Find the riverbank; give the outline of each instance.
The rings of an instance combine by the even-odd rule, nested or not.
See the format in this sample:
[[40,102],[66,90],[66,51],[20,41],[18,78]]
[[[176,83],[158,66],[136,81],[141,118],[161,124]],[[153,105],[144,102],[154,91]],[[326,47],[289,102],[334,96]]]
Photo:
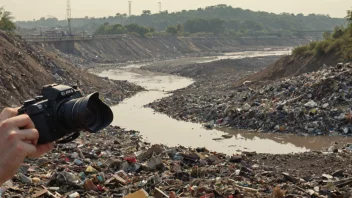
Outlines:
[[[57,146],[53,151],[37,160],[27,159],[13,179],[5,183],[0,189],[1,196],[8,197],[123,197],[127,195],[145,198],[150,196],[159,197],[234,197],[238,198],[265,197],[273,197],[277,198],[288,197],[350,197],[352,192],[350,185],[351,181],[352,170],[350,163],[352,159],[351,148],[339,145],[330,152],[314,152],[282,155],[260,154],[253,152],[245,152],[235,155],[227,155],[201,148],[170,147],[163,145],[152,145],[144,141],[137,131],[127,131],[118,127],[109,127],[100,133],[94,135],[85,133],[78,139],[71,143]],[[139,195],[130,195],[139,191]]]
[[[264,135],[257,133],[250,133],[249,131],[229,130],[225,133],[221,131],[215,130],[209,131],[200,124],[176,120],[164,114],[156,113],[150,108],[145,108],[145,105],[169,96],[176,90],[183,89],[195,82],[192,79],[179,76],[156,72],[152,72],[141,68],[141,65],[131,65],[112,69],[113,65],[109,65],[109,70],[98,71],[98,75],[106,78],[118,80],[127,80],[140,86],[144,87],[147,91],[139,93],[133,97],[126,100],[116,106],[112,107],[115,117],[113,124],[131,130],[135,130],[140,132],[146,140],[154,144],[164,144],[170,146],[174,146],[181,145],[187,147],[205,147],[211,150],[227,154],[237,153],[243,151],[255,151],[259,153],[288,154],[289,153],[304,152],[310,150],[324,150],[330,147],[332,141],[335,141],[348,143],[348,141],[338,137],[335,139],[321,137],[317,138],[313,137],[309,138],[299,136],[281,135]],[[210,60],[192,59],[181,59],[151,63],[153,65],[158,65],[162,67],[165,63],[175,65],[179,64],[183,65],[196,60],[201,62]],[[241,56],[249,56],[249,53],[242,53]],[[270,55],[267,59],[271,59]]]
[[201,123],[206,123],[207,127],[212,128],[216,125],[221,126],[265,132],[292,133],[302,135],[352,135],[352,128],[349,123],[350,111],[348,106],[350,99],[350,75],[352,71],[350,64],[335,66],[299,76],[279,80],[269,84],[261,85],[257,83],[245,82],[239,85],[237,84],[238,80],[263,69],[275,61],[279,57],[258,57],[256,58],[246,58],[235,60],[222,60],[213,62],[196,64],[163,66],[157,65],[149,65],[143,68],[150,70],[180,75],[196,79],[196,83],[184,89],[175,91],[172,96],[153,103],[148,106],[159,112],[165,113],[176,119]]

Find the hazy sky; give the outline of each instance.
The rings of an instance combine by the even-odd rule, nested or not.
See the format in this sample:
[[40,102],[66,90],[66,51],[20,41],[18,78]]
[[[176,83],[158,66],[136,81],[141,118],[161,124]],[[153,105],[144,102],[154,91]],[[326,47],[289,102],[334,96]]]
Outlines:
[[[194,9],[207,6],[221,4],[226,4],[247,9],[265,11],[277,13],[287,12],[292,13],[300,13],[307,14],[311,13],[324,14],[329,14],[334,17],[345,17],[347,9],[352,9],[352,0],[132,0],[132,14],[136,15],[141,13],[142,10],[150,10],[154,13],[158,11],[158,2],[162,1],[162,10],[168,10],[169,12],[182,10],[185,9]],[[66,0],[0,0],[0,6],[4,6],[8,10],[12,12],[16,20],[30,20],[37,19],[41,17],[54,16],[60,19],[64,19],[66,11]],[[128,0],[71,0],[72,4],[72,17],[83,17],[87,16],[92,17],[110,16],[119,13],[128,13]]]

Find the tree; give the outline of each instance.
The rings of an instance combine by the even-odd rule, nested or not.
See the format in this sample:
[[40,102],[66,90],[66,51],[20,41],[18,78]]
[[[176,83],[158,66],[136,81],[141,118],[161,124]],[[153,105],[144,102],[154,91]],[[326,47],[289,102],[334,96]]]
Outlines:
[[347,12],[347,16],[346,19],[350,22],[348,23],[352,24],[352,10],[348,10]]
[[166,32],[172,34],[173,35],[177,35],[178,34],[178,30],[176,26],[168,26],[166,30]]
[[329,32],[324,32],[323,35],[324,40],[325,39],[329,39],[331,37],[331,33]]
[[142,13],[142,15],[151,15],[151,11],[149,10],[143,10]]
[[6,31],[12,31],[16,29],[16,26],[12,20],[13,20],[13,18],[11,14],[12,13],[3,9],[5,8],[1,7],[0,8],[0,29]]
[[183,26],[180,24],[179,24],[175,26],[168,26],[166,30],[166,32],[171,34],[174,35],[179,35],[183,34]]
[[176,26],[179,34],[183,32],[184,31],[183,28],[184,30],[183,26],[184,25],[179,24]]
[[[265,12],[258,12],[233,7],[220,4],[221,5],[210,6],[206,8],[202,8],[191,10],[183,10],[175,13],[164,11],[155,15],[146,10],[138,16],[131,16],[131,22],[147,27],[153,27],[157,31],[161,31],[165,30],[170,26],[175,26],[178,24],[185,24],[188,20],[193,20],[198,18],[205,19],[209,22],[209,19],[216,18],[226,21],[224,25],[226,28],[226,32],[232,32],[237,35],[242,28],[249,28],[241,32],[257,33],[265,31],[272,33],[282,32],[283,31],[292,33],[292,34],[298,30],[330,30],[339,25],[343,25],[346,23],[346,19],[336,18],[330,18],[325,15],[320,15],[316,14],[306,15],[300,14],[294,15],[286,13],[282,15]],[[72,25],[81,30],[90,30],[95,29],[107,22],[111,24],[129,24],[128,15],[120,12],[120,16],[110,17],[104,21],[103,17],[92,19],[94,18],[75,18],[75,23]],[[59,26],[57,25],[65,26],[68,21],[60,20],[57,22],[51,23],[44,18],[42,20],[30,21],[17,21],[16,25],[25,28],[41,27],[45,28]],[[203,25],[203,30],[206,29],[206,32],[211,32],[206,27],[210,26],[199,21],[198,21],[197,25]],[[201,29],[198,27],[193,27],[194,30]],[[186,26],[184,31],[187,31]]]

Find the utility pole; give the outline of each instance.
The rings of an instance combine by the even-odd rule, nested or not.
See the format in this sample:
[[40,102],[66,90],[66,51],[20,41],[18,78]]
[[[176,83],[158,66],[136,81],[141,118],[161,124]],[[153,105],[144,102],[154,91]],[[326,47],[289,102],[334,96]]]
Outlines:
[[128,1],[129,5],[129,22],[131,25],[131,13],[132,5],[132,1]]
[[71,19],[71,0],[67,0],[67,14],[66,12],[67,18],[69,31],[69,35],[72,36],[71,21],[72,17]]
[[159,13],[161,13],[161,2],[157,2],[159,3]]

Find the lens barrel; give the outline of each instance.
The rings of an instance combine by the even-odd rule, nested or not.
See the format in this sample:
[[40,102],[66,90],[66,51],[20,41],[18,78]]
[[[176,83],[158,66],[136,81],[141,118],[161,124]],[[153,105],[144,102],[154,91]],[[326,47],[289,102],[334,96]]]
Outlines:
[[64,102],[66,103],[61,104],[58,110],[59,119],[58,120],[60,125],[63,126],[71,131],[77,131],[82,130],[88,131],[94,133],[108,126],[112,122],[113,118],[113,114],[110,108],[104,103],[99,99],[99,94],[100,93],[96,92],[81,98],[75,99]]

